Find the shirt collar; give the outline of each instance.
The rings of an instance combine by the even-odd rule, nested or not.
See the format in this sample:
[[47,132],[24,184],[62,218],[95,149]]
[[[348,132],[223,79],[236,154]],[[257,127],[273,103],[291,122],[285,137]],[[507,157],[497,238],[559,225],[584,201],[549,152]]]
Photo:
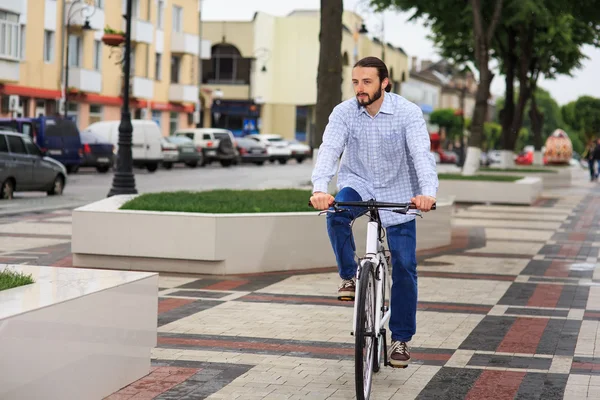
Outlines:
[[[392,115],[394,113],[393,110],[393,102],[391,97],[392,96],[388,94],[389,93],[384,91],[382,95],[383,97],[383,102],[380,108],[379,113],[388,114]],[[367,113],[366,107],[363,106],[359,104],[357,99],[355,98],[357,106],[358,106],[358,114]]]

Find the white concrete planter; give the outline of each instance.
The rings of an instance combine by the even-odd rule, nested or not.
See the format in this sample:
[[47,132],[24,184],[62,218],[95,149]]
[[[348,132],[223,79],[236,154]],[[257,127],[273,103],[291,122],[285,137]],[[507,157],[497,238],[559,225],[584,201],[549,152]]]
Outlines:
[[513,171],[489,171],[481,169],[477,173],[484,175],[505,175],[516,176],[537,177],[542,180],[543,188],[548,188],[567,187],[571,185],[572,174],[571,169],[567,167],[561,168],[556,168],[539,166],[538,168],[545,168],[556,172],[549,172],[545,173],[541,172],[530,172],[527,168],[523,168],[522,171],[517,172]]
[[[210,214],[119,210],[120,206],[132,196],[115,196],[74,210],[72,226],[72,249],[74,265],[82,267],[211,274],[234,274],[306,269],[335,266],[335,260],[326,229],[326,216],[318,216],[317,212],[230,214]],[[418,249],[428,249],[448,245],[451,239],[451,220],[454,201],[439,201],[437,210],[429,213],[417,221],[417,235]],[[358,252],[364,252],[364,245],[367,219],[356,220],[354,231]]]
[[543,188],[541,179],[537,177],[526,177],[513,182],[485,181],[459,180],[444,179],[439,181],[438,196],[454,196],[456,202],[475,203],[485,203],[508,204],[529,205],[533,204],[540,196]]
[[158,274],[151,273],[29,266],[25,265],[13,266],[0,265],[0,270],[7,268],[33,275],[35,283],[0,292],[0,352],[2,359],[0,363],[0,399],[102,399],[123,387],[150,373],[151,348],[156,347]]

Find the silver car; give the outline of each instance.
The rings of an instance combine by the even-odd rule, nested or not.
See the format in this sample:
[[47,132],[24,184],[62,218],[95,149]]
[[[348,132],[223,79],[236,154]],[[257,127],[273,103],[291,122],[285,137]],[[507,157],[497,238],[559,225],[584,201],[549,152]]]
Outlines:
[[28,135],[5,131],[0,131],[0,199],[12,199],[15,191],[45,191],[49,195],[62,195],[66,182],[67,172],[65,166],[50,157],[46,157]]

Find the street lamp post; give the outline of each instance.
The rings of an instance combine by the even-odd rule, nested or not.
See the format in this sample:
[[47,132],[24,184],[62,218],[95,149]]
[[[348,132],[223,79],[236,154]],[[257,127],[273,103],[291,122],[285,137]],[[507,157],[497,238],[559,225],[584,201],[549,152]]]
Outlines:
[[[92,10],[91,14],[85,16],[85,22],[82,28],[83,31],[93,30],[90,24],[89,19],[94,13],[96,9],[95,6],[91,6],[84,0],[74,0],[69,7],[66,20],[66,50],[65,63],[64,100],[64,118],[67,118],[68,114],[68,98],[69,76],[69,67],[70,69],[69,60],[69,36],[71,25],[71,20],[78,11],[83,16],[85,11],[91,8]],[[73,13],[73,7],[79,3],[83,4],[80,9],[75,9]]]
[[126,21],[123,67],[124,80],[122,100],[121,120],[119,127],[119,132],[117,162],[117,167],[108,196],[128,194],[137,194],[133,171],[132,148],[132,135],[133,129],[131,121],[131,116],[129,108],[130,85],[131,39],[131,28],[132,0],[127,0],[125,17]]

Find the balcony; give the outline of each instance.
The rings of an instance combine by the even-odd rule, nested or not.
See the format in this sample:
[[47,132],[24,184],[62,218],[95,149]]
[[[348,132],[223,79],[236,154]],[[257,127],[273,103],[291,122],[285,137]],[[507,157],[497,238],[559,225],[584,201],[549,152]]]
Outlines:
[[172,83],[169,88],[169,101],[174,102],[188,102],[193,103],[197,102],[199,98],[199,94],[198,87],[193,85],[188,85],[178,84]]
[[20,66],[18,61],[12,61],[0,59],[0,82],[18,82],[20,77]]
[[138,77],[133,77],[132,82],[132,96],[136,98],[148,99],[152,99],[154,94],[154,81],[150,79],[146,78]]
[[70,23],[71,27],[83,27],[87,17],[89,19],[91,27],[95,30],[102,31],[104,28],[105,17],[103,9],[96,7],[91,7],[86,5],[85,2],[74,3],[74,0],[67,0],[65,7],[66,7],[65,17],[65,26],[67,23],[67,16],[71,14]]
[[[154,37],[154,28],[151,22],[135,19],[132,22],[131,29],[132,27],[131,38],[132,42],[141,43],[152,44]],[[125,26],[123,30],[125,31]]]
[[190,34],[178,32],[171,32],[171,52],[174,54],[189,54],[197,56],[199,51],[199,41],[197,36]]
[[12,12],[10,13],[20,14],[26,11],[26,1],[24,0],[0,0],[0,9],[3,11]]
[[100,93],[102,89],[102,77],[100,72],[98,71],[74,67],[69,67],[69,78],[68,87],[72,87],[78,89],[79,91],[91,93]]

